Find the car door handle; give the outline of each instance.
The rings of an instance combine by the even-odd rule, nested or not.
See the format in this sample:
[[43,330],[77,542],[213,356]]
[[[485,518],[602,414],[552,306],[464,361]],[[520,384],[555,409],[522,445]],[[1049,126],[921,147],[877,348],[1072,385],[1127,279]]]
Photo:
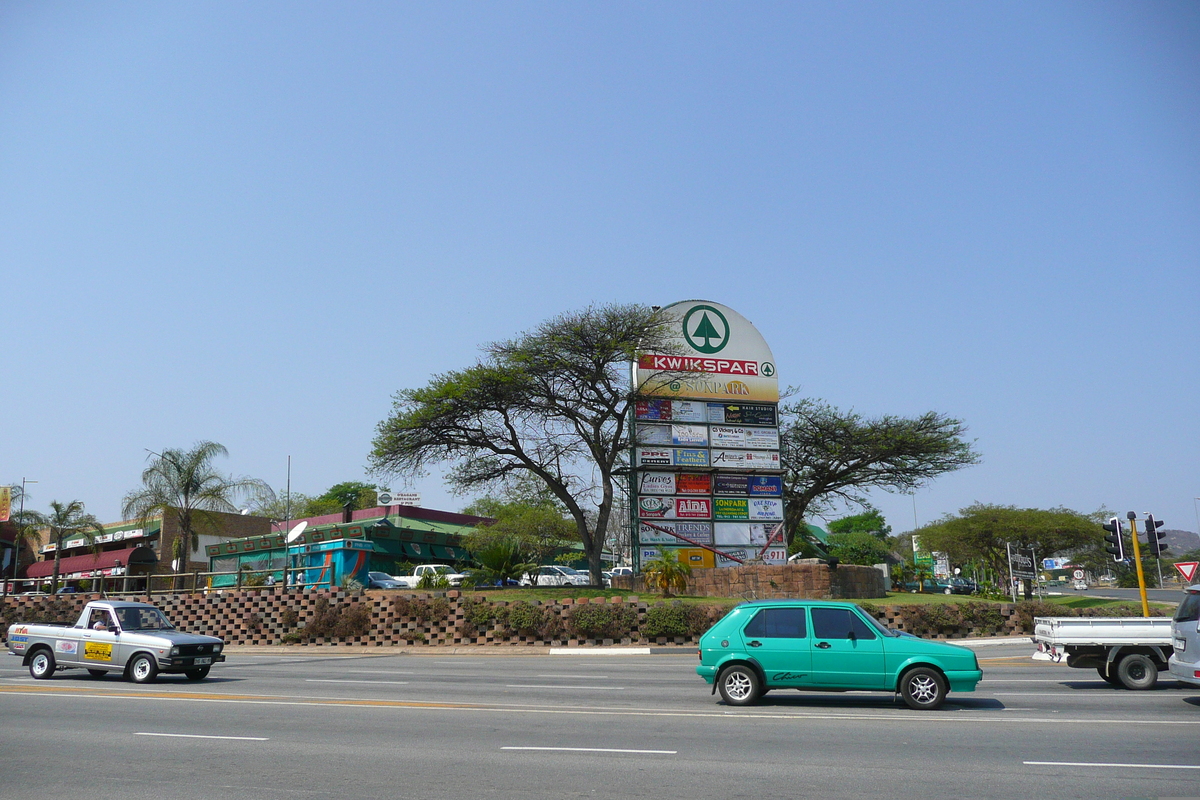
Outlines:
[[747,643],[751,647],[759,647],[763,644],[761,642],[756,640],[753,640]]
[[816,643],[815,647],[822,649],[828,649],[832,646],[827,642],[824,641]]

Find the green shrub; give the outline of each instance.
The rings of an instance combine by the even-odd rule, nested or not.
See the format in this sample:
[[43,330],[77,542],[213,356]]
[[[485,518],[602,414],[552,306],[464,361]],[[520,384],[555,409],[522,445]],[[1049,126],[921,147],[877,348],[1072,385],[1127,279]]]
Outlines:
[[621,605],[597,604],[575,606],[568,620],[568,630],[581,638],[602,639],[620,639],[629,636],[636,622],[636,610]]
[[504,623],[508,629],[525,636],[542,636],[548,621],[548,612],[540,606],[536,606],[523,602],[516,602],[504,609]]
[[647,608],[646,616],[641,628],[642,635],[647,638],[686,636],[691,635],[692,627],[687,608],[680,605],[670,605],[659,603]]
[[1005,619],[999,607],[991,603],[969,601],[960,605],[959,609],[963,626],[975,629],[980,633],[996,633],[1004,629]]

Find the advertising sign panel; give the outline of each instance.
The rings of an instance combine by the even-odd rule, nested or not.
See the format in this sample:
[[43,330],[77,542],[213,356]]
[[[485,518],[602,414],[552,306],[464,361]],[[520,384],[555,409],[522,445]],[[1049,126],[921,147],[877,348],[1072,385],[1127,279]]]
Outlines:
[[765,449],[778,450],[780,446],[779,434],[777,428],[746,428],[746,438],[745,447],[756,449]]
[[775,451],[729,450],[714,450],[712,452],[712,466],[723,469],[754,470],[778,470],[780,466],[779,453]]
[[688,542],[664,531],[672,531],[679,534],[687,539],[700,544],[712,544],[713,538],[712,524],[708,522],[676,521],[653,521],[654,528],[644,523],[639,525],[639,541],[644,544],[686,545]]
[[672,445],[672,426],[667,424],[642,424],[637,426],[637,443],[647,445]]
[[742,566],[742,564],[730,558],[724,557],[723,553],[733,556],[744,562],[756,557],[757,552],[747,548],[723,548],[721,552],[715,554],[716,568],[725,568]]
[[742,475],[716,474],[713,482],[714,490],[714,494],[722,495],[743,496],[747,495],[749,486],[750,476]]
[[0,489],[0,522],[5,522],[9,521],[11,514],[11,507],[12,491],[10,486],[2,486]]
[[650,495],[638,498],[639,517],[643,519],[708,519],[712,514],[711,500],[706,497],[670,497]]
[[1009,557],[1011,574],[1015,578],[1032,579],[1036,578],[1036,564],[1034,556],[1034,551],[1030,548],[1011,548]]
[[670,466],[672,463],[673,452],[671,448],[657,448],[637,447],[636,452],[637,464],[640,466],[649,466],[653,465],[666,466]]
[[706,449],[685,449],[681,448],[674,450],[672,463],[676,466],[687,467],[707,467],[709,464],[709,451]]
[[638,420],[672,420],[671,412],[671,400],[657,400],[644,400],[635,402],[635,418]]
[[783,519],[783,508],[782,499],[753,497],[749,501],[749,520],[768,520],[777,521]]
[[747,476],[748,486],[748,494],[752,496],[769,496],[778,497],[782,496],[782,476]]
[[747,428],[713,424],[710,429],[712,446],[720,448],[742,448],[746,446],[747,436]]
[[707,419],[707,404],[701,401],[681,400],[671,400],[672,421],[682,422],[705,423]]
[[690,424],[672,424],[670,428],[670,443],[677,446],[708,446],[709,440],[707,426]]
[[677,557],[679,561],[690,565],[693,569],[708,568],[713,568],[715,565],[715,556],[711,551],[699,548],[679,548],[677,551]]
[[707,407],[707,418],[710,423],[740,423],[752,425],[777,426],[777,412],[775,406],[742,404],[731,404],[709,403]]
[[711,476],[707,474],[681,473],[676,476],[676,492],[679,494],[702,494],[706,495],[711,493]]
[[647,471],[640,473],[639,495],[674,495],[676,490],[674,474],[665,472],[651,472]]
[[718,545],[755,545],[762,546],[767,544],[767,525],[756,523],[716,522],[714,526],[714,542]]
[[640,357],[636,368],[635,381],[641,393],[666,397],[705,398],[738,402],[779,402],[779,389],[773,355],[762,336],[749,321],[732,309],[714,302],[689,300],[667,306],[661,311],[674,335],[672,354],[646,354]]
[[713,504],[714,518],[718,520],[749,520],[748,498],[714,497]]
[[640,560],[641,564],[659,557],[661,550],[657,547],[642,547],[639,550]]

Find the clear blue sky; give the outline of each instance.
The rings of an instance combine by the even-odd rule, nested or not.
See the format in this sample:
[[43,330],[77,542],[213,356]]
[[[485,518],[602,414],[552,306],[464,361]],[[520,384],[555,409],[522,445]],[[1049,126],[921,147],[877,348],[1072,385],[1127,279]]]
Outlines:
[[[136,3],[7,2],[0,5],[0,256],[7,379],[1,387],[0,480],[34,479],[33,507],[79,498],[104,521],[114,521],[150,450],[215,439],[231,451],[224,469],[282,486],[290,454],[294,490],[315,495],[337,481],[362,479],[375,424],[389,413],[392,392],[471,363],[482,344],[591,303],[714,299],[750,317],[773,347],[782,383],[867,415],[943,412],[966,420],[985,463],[942,479],[914,498],[920,523],[975,502],[1157,513],[1169,526],[1195,530],[1200,471],[1200,5],[1193,3]],[[898,532],[912,527],[913,498],[880,495],[877,501]],[[430,507],[460,509],[437,475],[418,485]]]

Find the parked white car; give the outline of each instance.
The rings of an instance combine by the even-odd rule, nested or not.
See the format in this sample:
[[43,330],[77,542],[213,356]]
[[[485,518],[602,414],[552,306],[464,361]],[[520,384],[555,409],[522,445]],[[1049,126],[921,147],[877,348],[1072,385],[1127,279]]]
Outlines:
[[588,576],[570,567],[555,565],[542,565],[534,576],[527,572],[520,581],[521,586],[567,586],[572,585],[585,586],[589,584],[590,580]]

